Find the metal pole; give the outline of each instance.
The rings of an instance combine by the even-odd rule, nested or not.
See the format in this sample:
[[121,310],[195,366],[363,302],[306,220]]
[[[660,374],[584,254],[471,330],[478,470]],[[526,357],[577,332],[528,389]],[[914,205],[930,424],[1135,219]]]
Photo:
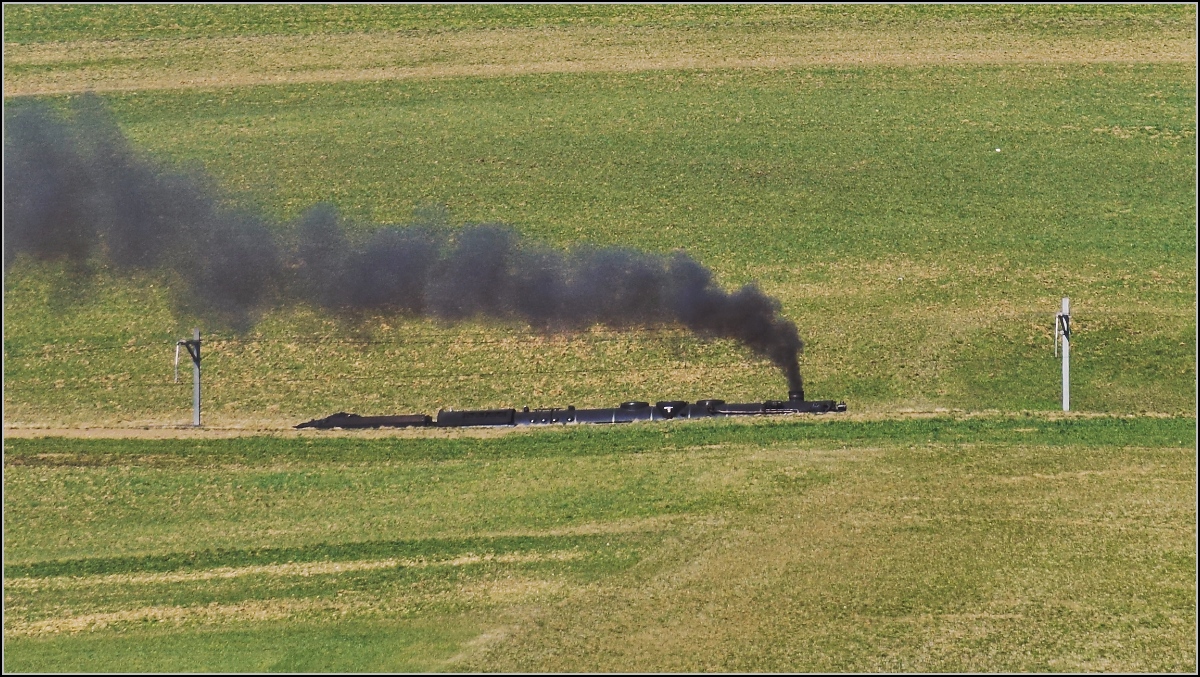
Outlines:
[[194,410],[193,425],[197,427],[201,427],[201,349],[200,330],[194,327],[194,351],[193,355],[194,371]]
[[1070,364],[1069,360],[1070,344],[1070,327],[1069,298],[1065,297],[1062,300],[1062,310],[1060,319],[1063,344],[1062,381],[1062,405],[1064,413],[1070,410]]

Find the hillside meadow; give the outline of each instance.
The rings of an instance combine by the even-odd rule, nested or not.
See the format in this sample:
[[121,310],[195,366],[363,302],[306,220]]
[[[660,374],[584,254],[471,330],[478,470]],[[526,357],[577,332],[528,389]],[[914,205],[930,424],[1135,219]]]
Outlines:
[[[226,203],[266,216],[283,232],[314,203],[333,203],[361,233],[385,224],[501,222],[555,248],[621,245],[663,255],[681,249],[711,269],[726,290],[753,281],[779,301],[807,344],[801,362],[809,398],[846,400],[848,415],[519,431],[283,432],[297,422],[343,410],[362,414],[435,413],[440,407],[609,406],[631,399],[760,401],[785,395],[782,374],[742,346],[665,325],[552,333],[477,320],[453,324],[400,315],[336,315],[307,304],[276,304],[243,329],[195,311],[170,274],[17,258],[4,277],[4,668],[9,671],[1012,671],[1195,672],[1196,146],[1195,8],[1189,6],[488,6],[5,5],[5,110],[97,92],[135,148],[168,166],[206,172]],[[191,369],[173,381],[174,342],[203,331],[205,429],[190,431]],[[1062,296],[1073,301],[1072,410],[1063,415],[1052,331]]]
[[1020,416],[958,420],[710,422],[526,431],[501,436],[401,439],[259,437],[203,440],[9,439],[5,459],[5,669],[19,671],[709,671],[1189,671],[1195,666],[1195,419],[1129,418],[1059,419]]
[[[666,253],[680,247],[714,270],[727,288],[754,280],[779,300],[807,343],[803,366],[813,396],[844,398],[857,410],[1049,410],[1057,405],[1059,385],[1051,331],[1061,296],[1074,299],[1075,407],[1084,411],[1181,413],[1194,410],[1195,308],[1192,66],[1076,65],[666,72],[535,76],[113,94],[105,98],[133,141],[163,158],[204,166],[239,200],[284,221],[317,202],[330,201],[361,222],[408,223],[422,206],[441,204],[456,222],[502,221],[559,247],[617,244]],[[540,336],[520,326],[451,325],[398,317],[335,318],[300,306],[269,312],[249,334],[208,325],[207,401],[213,424],[285,419],[342,409],[435,411],[439,406],[605,405],[635,397],[762,399],[785,389],[774,368],[735,345],[701,340],[670,329]],[[172,344],[203,321],[174,310],[165,279],[127,279],[99,270],[83,281],[62,268],[18,261],[6,288],[6,420],[22,423],[170,422],[187,419],[188,384],[171,385]]]

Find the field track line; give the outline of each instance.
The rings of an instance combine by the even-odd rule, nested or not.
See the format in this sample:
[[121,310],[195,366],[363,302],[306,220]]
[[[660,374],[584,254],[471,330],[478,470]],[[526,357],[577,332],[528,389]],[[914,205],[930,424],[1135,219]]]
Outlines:
[[445,560],[393,558],[361,561],[327,561],[232,567],[219,567],[197,571],[183,571],[156,573],[111,574],[84,576],[58,576],[42,578],[5,578],[5,587],[15,589],[75,588],[104,585],[164,584],[231,579],[254,575],[275,576],[297,576],[304,577],[393,568],[455,567],[483,563],[525,563],[547,561],[568,561],[581,558],[585,554],[575,551],[561,551],[546,553],[522,553],[467,555]]
[[477,30],[442,33],[380,33],[202,38],[172,40],[81,41],[5,45],[5,96],[51,95],[85,91],[131,91],[463,77],[493,77],[556,73],[617,72],[693,69],[769,69],[820,66],[863,67],[986,64],[1195,63],[1196,35],[1182,32],[1140,33],[1119,39],[973,32],[952,27],[920,32],[895,30],[816,30],[797,28],[726,27],[719,30],[636,27],[613,28],[554,28]]
[[[442,429],[438,428],[303,430],[293,429],[294,421],[272,422],[267,423],[204,427],[147,425],[125,427],[118,425],[93,424],[64,427],[29,424],[4,425],[3,434],[4,439],[70,438],[75,439],[222,439],[246,437],[382,439],[388,438],[490,438],[509,434],[565,427],[533,427]],[[1006,412],[995,410],[969,411],[938,408],[929,410],[887,410],[829,415],[797,415],[792,421],[834,423],[840,421],[867,422],[938,418],[958,420],[973,419],[1023,419],[1032,423],[1068,419],[1125,418],[1176,418],[1176,414],[1150,412],[1128,415],[1087,412]],[[754,420],[729,420],[731,424],[753,425],[760,422],[777,422],[788,419],[784,417],[765,417]]]

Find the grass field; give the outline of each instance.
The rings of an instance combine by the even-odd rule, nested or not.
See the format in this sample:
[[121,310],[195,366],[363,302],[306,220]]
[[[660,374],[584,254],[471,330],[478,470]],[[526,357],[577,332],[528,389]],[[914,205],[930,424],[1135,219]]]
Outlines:
[[[259,209],[289,219],[314,202],[330,200],[361,220],[406,221],[417,204],[444,202],[457,221],[503,220],[555,244],[620,243],[663,252],[682,246],[731,285],[756,279],[781,301],[808,344],[804,368],[814,396],[847,398],[859,410],[932,409],[1047,410],[1058,401],[1058,376],[1051,331],[1060,296],[1074,298],[1076,407],[1094,412],[1193,412],[1195,346],[1193,67],[1079,65],[857,69],[561,75],[113,94],[109,102],[136,142],[179,160],[199,162]],[[632,396],[758,398],[784,389],[776,370],[730,344],[702,344],[676,332],[532,337],[521,327],[441,326],[391,317],[341,323],[297,308],[269,316],[248,337],[209,327],[208,400],[213,423],[246,421],[276,412],[285,419],[345,408],[424,409],[508,403],[606,405]],[[170,385],[171,345],[197,322],[172,312],[161,282],[105,277],[82,283],[44,266],[15,269],[6,292],[6,407],[13,422],[175,421],[187,419],[188,384]],[[72,284],[88,289],[87,304],[71,301]],[[496,343],[513,355],[495,364]]]
[[1189,671],[1195,664],[1195,439],[1193,418],[1000,419],[670,425],[516,433],[496,438],[417,439],[65,440],[8,440],[6,452],[6,670],[580,670]]
[[[205,169],[234,203],[286,223],[317,202],[333,202],[363,230],[376,223],[501,221],[557,247],[620,244],[663,254],[682,247],[731,287],[756,280],[800,327],[809,397],[846,399],[852,415],[836,419],[533,431],[505,435],[285,436],[279,429],[340,410],[381,414],[492,406],[605,406],[631,399],[762,401],[786,390],[778,370],[730,341],[701,340],[673,327],[542,336],[526,327],[388,316],[332,317],[308,306],[276,308],[242,333],[179,309],[166,275],[86,271],[23,258],[4,274],[5,670],[39,671],[706,670],[753,671],[1195,671],[1196,547],[1196,17],[1192,6],[875,6],[174,6],[5,5],[5,106],[98,92],[135,146],[168,163]],[[190,417],[190,376],[172,383],[173,345],[198,325],[205,334],[205,430],[190,439],[130,439],[140,431],[168,437]],[[1062,296],[1073,299],[1072,416],[1061,416],[1052,322]],[[28,440],[41,428],[74,436]]]

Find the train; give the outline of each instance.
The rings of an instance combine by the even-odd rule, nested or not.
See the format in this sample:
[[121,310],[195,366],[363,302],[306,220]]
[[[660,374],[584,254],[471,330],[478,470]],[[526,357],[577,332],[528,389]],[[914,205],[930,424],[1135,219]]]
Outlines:
[[578,409],[573,406],[562,408],[512,408],[473,410],[441,409],[436,416],[417,414],[387,416],[364,416],[343,412],[297,424],[296,429],[371,428],[391,427],[396,428],[421,427],[455,428],[472,427],[507,427],[586,424],[617,424],[643,421],[684,420],[729,417],[783,415],[806,413],[819,414],[846,412],[846,403],[832,400],[805,400],[803,390],[789,392],[788,400],[768,400],[752,403],[730,403],[717,399],[704,399],[693,402],[673,400],[651,403],[644,401],[629,401],[612,408]]

